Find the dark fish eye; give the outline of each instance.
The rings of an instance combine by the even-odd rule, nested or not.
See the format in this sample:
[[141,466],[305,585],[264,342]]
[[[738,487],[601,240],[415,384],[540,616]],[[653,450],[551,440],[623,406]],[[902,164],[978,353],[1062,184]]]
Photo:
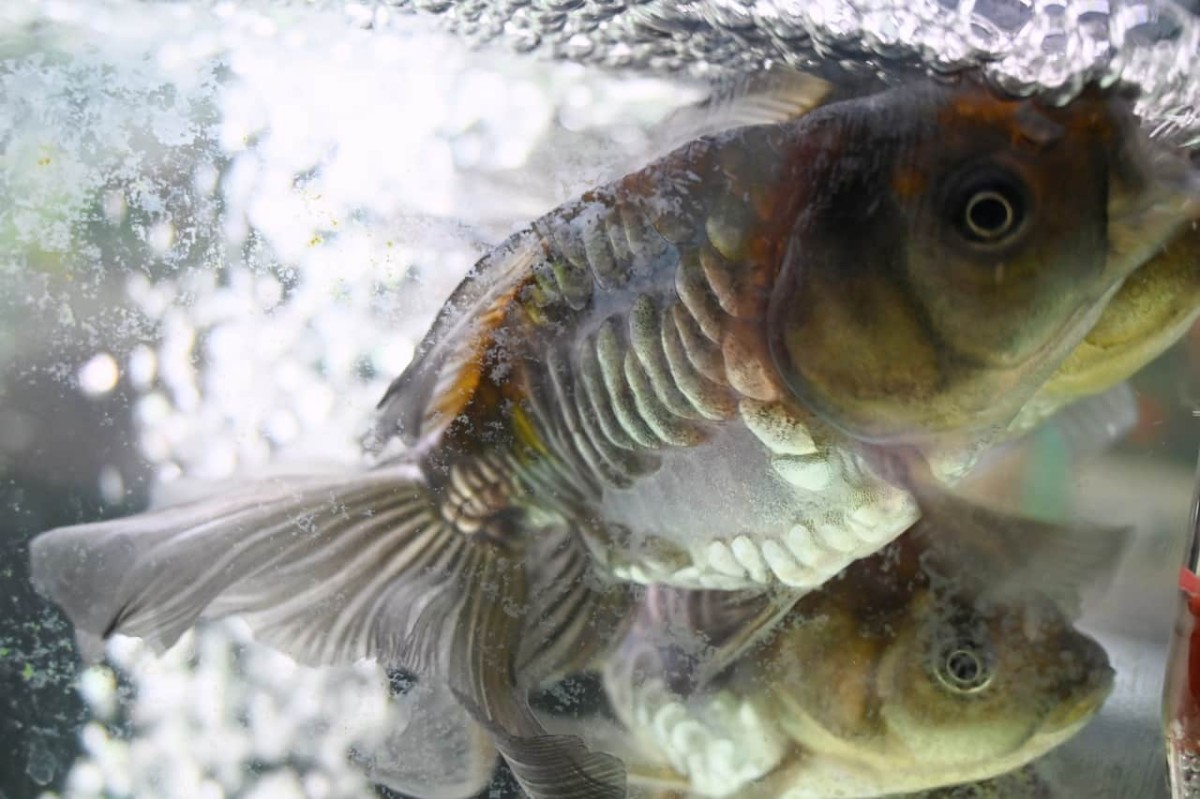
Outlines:
[[991,246],[1007,244],[1022,230],[1027,216],[1026,194],[1018,180],[1008,174],[989,170],[980,174],[975,174],[960,182],[957,190],[952,192],[948,216],[959,235],[974,245]]

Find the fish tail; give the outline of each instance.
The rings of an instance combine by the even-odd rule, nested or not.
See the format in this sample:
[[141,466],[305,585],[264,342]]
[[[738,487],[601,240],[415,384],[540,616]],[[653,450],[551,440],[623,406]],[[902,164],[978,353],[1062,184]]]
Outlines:
[[[99,656],[104,640],[115,634],[140,636],[160,650],[170,646],[199,619],[238,614],[246,620],[260,640],[309,665],[342,664],[366,658],[445,682],[471,715],[483,723],[531,796],[594,799],[625,796],[624,771],[613,757],[588,752],[578,739],[545,734],[518,688],[515,666],[522,630],[529,621],[525,557],[505,545],[514,538],[489,529],[486,518],[468,532],[449,519],[415,463],[399,462],[369,471],[337,476],[296,476],[258,481],[199,501],[123,519],[56,529],[38,536],[31,544],[32,580],[38,591],[62,607],[75,625],[85,658]],[[494,524],[511,524],[502,512]]]

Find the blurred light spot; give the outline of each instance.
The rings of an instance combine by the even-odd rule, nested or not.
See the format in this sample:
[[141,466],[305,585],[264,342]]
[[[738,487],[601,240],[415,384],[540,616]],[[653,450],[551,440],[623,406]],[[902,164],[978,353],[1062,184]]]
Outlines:
[[137,404],[135,410],[136,418],[141,425],[148,430],[154,428],[171,413],[171,404],[167,397],[161,392],[154,392],[143,397]]
[[119,376],[119,369],[116,361],[109,353],[99,353],[91,358],[78,372],[78,381],[81,391],[90,396],[100,396],[108,393],[116,386]]
[[300,432],[300,426],[294,414],[285,410],[280,410],[271,414],[264,425],[264,432],[275,444],[280,445],[286,444],[294,440]]
[[147,390],[153,382],[157,371],[157,353],[147,345],[138,345],[130,354],[128,361],[128,375],[133,386],[139,390]]
[[79,682],[79,690],[83,699],[92,710],[95,716],[101,719],[109,719],[116,710],[117,696],[116,692],[117,688],[114,673],[103,665],[86,669],[81,675]]
[[196,168],[193,174],[193,186],[200,195],[207,196],[212,195],[218,185],[219,174],[218,170],[207,164],[202,164]]
[[414,353],[414,346],[410,340],[394,340],[373,352],[371,358],[377,373],[384,375],[390,378],[398,375],[412,360]]
[[166,254],[171,248],[175,241],[176,235],[174,225],[169,221],[163,221],[153,226],[149,231],[147,237],[147,244],[159,254]]
[[333,794],[333,786],[331,781],[326,775],[319,772],[310,772],[303,777],[303,786],[306,796],[312,799],[326,799]]
[[176,481],[182,476],[182,468],[177,463],[169,462],[161,465],[156,473],[156,480],[160,483],[167,483]]
[[226,793],[217,782],[210,780],[205,780],[199,787],[197,794],[197,799],[226,799]]
[[282,297],[282,287],[279,281],[270,275],[257,280],[255,287],[255,293],[260,306],[264,310],[269,310],[279,303]]
[[327,418],[333,407],[335,398],[334,394],[328,386],[320,384],[314,384],[304,388],[298,397],[297,410],[302,419],[306,422],[313,423],[321,421]]
[[[95,756],[102,756],[108,744],[108,736],[102,726],[95,722],[89,722],[80,733],[80,742],[85,750]],[[80,688],[82,693],[84,689],[84,680],[81,679]]]
[[100,767],[90,762],[82,761],[73,767],[67,783],[68,794],[80,794],[84,796],[98,796],[103,795],[105,785],[104,774]]
[[[305,799],[305,794],[302,786],[294,773],[279,771],[265,776],[259,780],[251,790],[245,794],[246,799]],[[288,736],[284,736],[285,741]]]
[[118,504],[124,501],[125,495],[125,486],[120,470],[110,465],[106,465],[100,472],[98,480],[98,486],[103,500],[110,505]]
[[171,445],[167,438],[155,428],[149,428],[140,436],[139,449],[144,458],[151,462],[160,462],[170,457]]
[[218,479],[230,476],[234,471],[237,465],[237,452],[231,441],[217,441],[203,451],[194,466],[194,471],[197,476],[212,479]]

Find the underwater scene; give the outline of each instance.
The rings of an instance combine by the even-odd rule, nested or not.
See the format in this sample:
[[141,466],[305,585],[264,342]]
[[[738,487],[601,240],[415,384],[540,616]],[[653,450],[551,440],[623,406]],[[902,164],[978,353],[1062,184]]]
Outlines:
[[503,799],[1168,798],[1200,797],[1200,422],[1200,7],[1190,1],[640,0],[319,0],[6,0],[0,17],[0,799]]

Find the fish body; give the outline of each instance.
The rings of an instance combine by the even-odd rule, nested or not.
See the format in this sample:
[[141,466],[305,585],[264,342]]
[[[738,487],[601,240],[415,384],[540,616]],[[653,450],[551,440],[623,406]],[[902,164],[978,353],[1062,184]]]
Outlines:
[[677,795],[766,799],[820,799],[888,796],[995,778],[1019,768],[1071,737],[1096,713],[1112,688],[1113,672],[1100,645],[1074,628],[1056,601],[1033,590],[1001,598],[982,585],[954,579],[956,572],[945,560],[932,570],[919,531],[906,535],[797,602],[762,645],[745,649],[717,682],[692,692],[681,679],[696,663],[684,655],[691,637],[721,636],[722,624],[703,626],[729,598],[716,593],[653,587],[633,628],[605,666],[606,687],[618,715],[634,740],[626,756],[633,783],[668,785],[670,772],[685,784]]
[[[494,458],[492,468],[510,476],[501,503],[552,514],[580,532],[606,570],[621,579],[693,587],[736,588],[777,583],[808,590],[905,529],[917,516],[912,499],[875,473],[862,442],[915,440],[943,478],[960,476],[1080,343],[1128,275],[1183,221],[1178,204],[1164,203],[1126,117],[1107,99],[1054,110],[998,100],[981,90],[926,87],[823,107],[789,123],[741,128],[692,142],[657,163],[553,211],[490,256],[450,302],[410,368],[381,404],[380,434],[431,447],[426,474],[471,471],[480,458]],[[977,196],[1025,217],[991,240],[957,217]],[[1106,389],[1114,380],[1056,393],[1067,399]],[[1195,313],[1195,296],[1174,302]]]
[[124,632],[167,646],[200,617],[242,613],[260,638],[308,663],[341,663],[368,656],[437,681],[484,727],[522,785],[534,796],[612,797],[624,794],[621,764],[547,733],[523,701],[526,688],[590,661],[622,627],[629,581],[724,589],[784,586],[801,595],[883,546],[917,518],[918,501],[880,452],[916,458],[947,482],[965,472],[981,450],[1010,434],[1008,426],[1091,330],[1126,280],[1196,210],[1193,188],[1177,163],[1142,139],[1123,100],[1093,91],[1063,109],[1004,99],[967,82],[913,86],[825,105],[792,120],[731,130],[695,140],[645,168],[554,210],[484,257],[447,302],[413,360],[381,402],[375,439],[381,448],[398,438],[409,449],[358,473],[261,480],[192,504],[129,519],[49,531],[31,544],[34,583],[69,612],[85,644]]

